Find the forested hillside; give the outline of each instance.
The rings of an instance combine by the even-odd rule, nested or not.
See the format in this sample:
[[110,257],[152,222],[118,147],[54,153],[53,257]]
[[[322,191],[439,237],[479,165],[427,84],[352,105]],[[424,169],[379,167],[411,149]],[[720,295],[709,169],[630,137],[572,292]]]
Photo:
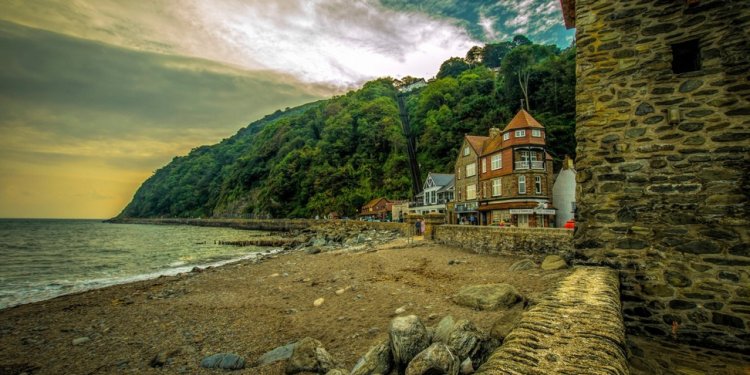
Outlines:
[[464,134],[486,135],[490,127],[504,127],[520,107],[523,99],[525,107],[547,128],[548,140],[557,166],[565,154],[573,155],[575,149],[574,128],[575,50],[534,44],[524,37],[518,36],[511,41],[472,48],[465,57],[452,58],[443,63],[435,78],[425,87],[408,93],[405,98],[411,125],[411,134],[404,134],[396,102],[397,86],[413,82],[412,76],[400,80],[382,78],[366,83],[361,89],[326,100],[275,113],[253,123],[219,144],[198,147],[185,156],[176,158],[143,183],[120,217],[184,217],[213,216],[312,217],[334,211],[344,216],[353,216],[361,205],[375,197],[406,199],[411,197],[406,141],[408,135],[416,139],[417,157],[423,177],[429,172],[450,172]]

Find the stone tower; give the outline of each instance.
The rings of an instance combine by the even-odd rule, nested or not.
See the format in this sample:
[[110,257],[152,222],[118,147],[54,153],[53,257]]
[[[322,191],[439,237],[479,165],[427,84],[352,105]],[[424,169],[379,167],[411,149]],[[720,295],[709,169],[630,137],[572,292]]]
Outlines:
[[750,246],[748,201],[750,162],[750,4],[742,0],[665,0],[647,1],[561,0],[567,25],[576,27],[577,63],[576,106],[578,228],[574,239],[578,258],[581,263],[603,264],[620,270],[624,319],[629,333],[662,337],[674,337],[680,341],[734,351],[750,351]]

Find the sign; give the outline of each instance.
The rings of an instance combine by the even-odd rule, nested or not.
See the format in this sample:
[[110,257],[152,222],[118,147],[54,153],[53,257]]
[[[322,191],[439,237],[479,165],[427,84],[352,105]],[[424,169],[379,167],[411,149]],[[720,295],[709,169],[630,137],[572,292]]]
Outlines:
[[510,214],[533,214],[535,210],[531,209],[511,209],[509,210]]
[[537,209],[536,208],[535,213],[543,215],[555,215],[556,213],[554,209]]

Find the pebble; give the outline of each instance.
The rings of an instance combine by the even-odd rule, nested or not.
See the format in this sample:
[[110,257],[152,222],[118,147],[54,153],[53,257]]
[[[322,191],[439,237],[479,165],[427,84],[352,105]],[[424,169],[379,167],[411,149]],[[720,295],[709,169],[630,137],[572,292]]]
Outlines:
[[406,312],[406,306],[401,306],[395,310],[395,314],[404,314],[402,313]]
[[89,337],[80,337],[72,340],[72,344],[77,346],[78,345],[82,345],[90,341],[91,341]]
[[321,306],[324,302],[324,298],[321,297],[321,298],[316,299],[313,304],[316,308],[317,307]]
[[279,273],[275,273],[268,276],[271,277],[277,277],[281,275]]

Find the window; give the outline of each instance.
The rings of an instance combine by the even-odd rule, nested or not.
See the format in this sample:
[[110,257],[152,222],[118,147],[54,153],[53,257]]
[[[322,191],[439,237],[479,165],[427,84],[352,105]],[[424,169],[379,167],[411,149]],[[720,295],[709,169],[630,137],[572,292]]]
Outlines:
[[487,171],[487,159],[485,158],[483,158],[481,159],[482,173],[486,173]]
[[537,129],[532,129],[532,137],[541,137],[541,130]]
[[469,146],[466,146],[463,151],[463,156],[467,156],[471,153],[470,152]]
[[501,183],[501,179],[497,178],[492,180],[492,196],[499,196],[502,194]]
[[516,130],[515,132],[515,136],[516,138],[525,137],[526,133],[525,134],[525,130]]
[[529,161],[529,151],[520,151],[519,155],[520,157],[520,161],[526,162]]
[[526,177],[524,176],[519,176],[518,179],[518,193],[521,194],[526,194]]
[[466,166],[466,177],[471,177],[475,175],[476,175],[476,163],[471,163]]
[[462,168],[458,167],[457,170],[457,176],[456,176],[459,181],[461,178],[461,174]]
[[535,179],[535,193],[538,194],[542,194],[542,180],[541,176],[536,176]]
[[507,132],[503,134],[503,140],[506,141],[510,139],[510,132]]
[[494,154],[496,155],[492,155],[491,163],[492,161],[491,168],[492,170],[496,170],[502,168],[502,155],[500,154]]
[[697,39],[671,45],[672,51],[672,69],[675,74],[697,71],[701,69],[700,48],[699,40]]
[[469,200],[476,199],[476,185],[468,185],[466,188],[466,199]]

